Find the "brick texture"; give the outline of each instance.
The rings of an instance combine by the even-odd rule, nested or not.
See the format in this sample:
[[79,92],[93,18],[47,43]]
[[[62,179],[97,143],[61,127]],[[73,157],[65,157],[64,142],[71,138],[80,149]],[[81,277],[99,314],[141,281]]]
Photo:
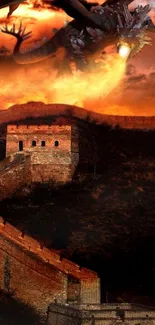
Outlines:
[[[38,117],[53,115],[57,115],[58,116],[65,113],[69,110],[73,116],[84,119],[88,116],[88,111],[73,105],[61,104],[45,104],[41,102],[30,102],[23,104],[15,105],[6,110],[0,111],[0,119],[2,123],[8,123],[9,120],[15,121],[26,118],[31,116]],[[149,129],[155,129],[155,116],[128,116],[106,115],[97,113],[89,111],[89,113],[91,118],[96,120],[97,122],[101,123],[105,122],[113,126],[119,125],[123,128]]]
[[[78,130],[75,125],[53,125],[50,126],[46,125],[37,126],[17,125],[7,125],[6,152],[6,159],[0,163],[0,201],[11,195],[25,185],[31,183],[46,182],[50,182],[53,184],[64,184],[72,181],[73,176],[79,161],[79,151]],[[21,141],[22,143],[22,149],[21,146]]]
[[[0,220],[0,289],[12,294],[14,297],[36,309],[40,313],[45,315],[45,314],[50,303],[55,299],[62,303],[66,303],[68,296],[68,288],[72,289],[68,283],[68,276],[77,279],[76,283],[82,283],[87,282],[91,283],[98,282],[98,277],[96,273],[84,268],[81,268],[76,264],[65,259],[61,259],[60,255],[56,251],[47,249],[46,247],[42,247],[39,242],[24,234],[14,227],[7,223],[6,224],[2,218]],[[83,286],[82,291],[79,291],[79,302],[80,300],[80,294],[84,294],[85,287]],[[77,289],[77,285],[75,289],[75,280],[73,283],[73,290]],[[96,297],[92,297],[94,304]],[[92,286],[92,294],[94,290]]]
[[[7,129],[6,154],[7,157],[15,153],[22,153],[31,155],[31,169],[30,171],[32,179],[32,182],[45,182],[52,181],[55,183],[66,183],[71,181],[74,173],[79,161],[79,152],[78,131],[76,125],[52,125],[50,126],[46,125],[36,126],[34,125],[30,126],[22,125],[18,126],[14,125],[8,125]],[[23,151],[19,152],[19,144],[22,140]]]
[[[62,325],[68,324],[72,324],[76,325],[80,324],[85,325],[128,325],[139,325],[137,324],[146,325],[155,325],[155,310],[148,309],[144,306],[140,308],[137,305],[123,304],[114,305],[116,304],[96,305],[81,305],[67,306],[60,304],[54,304],[52,303],[49,308],[47,323],[49,325],[63,324]],[[124,318],[118,317],[117,308],[122,312]]]
[[89,304],[93,303],[94,300],[96,304],[98,303],[99,305],[100,301],[100,279],[87,279],[87,281],[81,281],[81,304]]

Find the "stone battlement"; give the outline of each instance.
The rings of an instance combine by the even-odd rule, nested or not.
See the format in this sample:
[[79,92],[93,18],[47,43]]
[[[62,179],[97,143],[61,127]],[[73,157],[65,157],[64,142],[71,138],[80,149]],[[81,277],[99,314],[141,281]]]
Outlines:
[[[61,126],[57,124],[55,125],[43,125],[39,126],[31,125],[30,126],[24,125],[7,125],[6,148],[6,158],[0,164],[0,200],[10,196],[22,187],[30,183],[44,183],[52,182],[53,185],[61,185],[72,181],[73,176],[79,161],[79,139],[77,126],[67,125]],[[20,157],[23,156],[23,161],[21,162]],[[29,163],[27,160],[26,156],[29,156]],[[16,167],[15,165],[15,161],[17,161]],[[18,182],[15,181],[15,176]]]
[[[122,128],[125,129],[135,129],[150,130],[155,129],[155,116],[134,116],[112,115],[94,115],[90,113],[90,117],[94,118],[99,124],[102,123],[106,123],[114,127],[118,125]],[[37,125],[39,126],[33,125],[29,126],[25,125],[8,125],[7,130],[8,133],[19,133],[19,134],[24,132],[30,134],[28,133],[39,132],[47,132],[51,133],[60,132],[63,130],[70,130],[76,126],[74,124],[70,125],[59,125],[59,122],[58,124],[48,125]],[[87,116],[83,116],[84,119]],[[79,116],[75,114],[75,116],[77,116],[78,117]]]
[[67,125],[31,125],[8,125],[7,128],[7,134],[15,134],[13,133],[20,134],[27,134],[42,133],[47,134],[45,133],[51,134],[55,134],[63,132],[70,132],[72,128],[75,128],[75,126]]
[[4,237],[8,240],[19,246],[23,249],[32,253],[38,258],[42,260],[45,263],[47,263],[55,267],[60,271],[66,274],[69,274],[81,280],[84,279],[92,280],[93,279],[97,279],[98,277],[97,273],[84,268],[82,268],[78,265],[66,259],[61,257],[56,251],[49,249],[48,249],[42,245],[38,241],[27,235],[23,232],[17,229],[10,224],[6,222],[6,224],[2,217],[0,217],[0,235]]

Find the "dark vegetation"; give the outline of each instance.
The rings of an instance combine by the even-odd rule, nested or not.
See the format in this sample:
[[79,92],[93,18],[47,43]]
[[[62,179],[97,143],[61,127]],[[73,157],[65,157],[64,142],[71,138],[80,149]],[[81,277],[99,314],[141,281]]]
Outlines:
[[[98,125],[88,117],[84,120],[76,119],[68,113],[68,121],[74,121],[78,124],[80,133],[80,164],[75,174],[73,183],[54,190],[50,184],[46,184],[35,187],[28,197],[17,197],[1,202],[0,213],[4,218],[17,227],[24,230],[32,236],[42,241],[46,246],[59,249],[64,256],[82,265],[98,272],[102,280],[102,298],[105,303],[106,298],[110,301],[130,301],[143,304],[155,305],[155,264],[154,260],[155,240],[155,131],[123,130],[118,127],[114,129],[107,125]],[[50,124],[55,120],[54,116],[37,119],[30,118],[18,123],[37,124],[46,123]],[[58,123],[64,123],[64,117],[60,117]],[[0,150],[2,154],[4,148]]]

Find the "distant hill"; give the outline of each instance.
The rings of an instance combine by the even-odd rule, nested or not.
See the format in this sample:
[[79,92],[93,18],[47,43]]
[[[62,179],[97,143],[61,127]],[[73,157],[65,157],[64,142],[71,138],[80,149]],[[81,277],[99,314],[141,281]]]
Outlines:
[[80,108],[76,106],[61,104],[45,104],[41,102],[32,102],[34,101],[23,104],[11,106],[9,109],[0,111],[0,123],[7,123],[11,121],[14,121],[24,119],[30,117],[35,117],[33,118],[41,117],[45,117],[51,115],[53,115],[68,114],[69,110],[75,116],[79,117],[80,118],[84,118],[89,114],[90,114],[92,118],[98,119],[99,122],[102,117],[102,114],[92,113],[87,111],[87,110]]
[[32,102],[34,101],[23,104],[14,105],[8,109],[0,111],[0,123],[9,123],[10,121],[14,122],[18,120],[25,119],[29,117],[37,118],[38,117],[46,117],[50,115],[64,115],[64,114],[68,116],[69,114],[80,119],[84,119],[89,116],[90,119],[94,120],[98,123],[107,123],[110,125],[114,126],[118,125],[123,128],[127,128],[146,129],[155,129],[155,116],[126,116],[106,115],[86,110],[77,106],[61,104],[45,104],[41,102]]

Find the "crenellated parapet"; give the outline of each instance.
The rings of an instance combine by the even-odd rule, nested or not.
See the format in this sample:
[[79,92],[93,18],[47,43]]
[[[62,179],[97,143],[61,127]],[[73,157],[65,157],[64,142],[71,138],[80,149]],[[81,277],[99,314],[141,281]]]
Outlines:
[[60,254],[58,254],[55,250],[49,249],[48,249],[36,240],[23,232],[14,227],[10,224],[4,221],[4,220],[1,216],[0,219],[0,235],[4,237],[26,251],[34,254],[34,258],[36,257],[35,256],[41,260],[45,263],[47,263],[53,266],[59,270],[60,271],[68,275],[69,274],[81,280],[85,280],[87,279],[89,280],[98,278],[98,277],[97,273],[89,270],[85,268],[82,268],[78,265],[64,258],[61,258]]
[[13,294],[14,298],[27,304],[37,310],[41,315],[45,316],[48,308],[51,302],[56,300],[60,303],[67,303],[71,302],[82,303],[100,303],[100,280],[98,277],[97,273],[81,267],[75,263],[61,257],[60,253],[53,249],[48,249],[38,241],[8,223],[0,216],[0,290],[8,293],[9,294]]
[[57,124],[47,125],[13,125],[11,124],[7,126],[6,147],[6,157],[9,159],[10,156],[17,155],[25,155],[23,156],[29,155],[30,157],[29,175],[31,176],[31,183],[46,183],[50,182],[54,184],[64,184],[72,181],[73,175],[79,162],[79,138],[78,129],[75,124],[67,124],[63,125],[59,120]]
[[37,135],[39,133],[55,134],[60,133],[70,132],[73,127],[74,129],[74,126],[68,125],[8,125],[7,128],[7,134],[34,134],[36,131]]

